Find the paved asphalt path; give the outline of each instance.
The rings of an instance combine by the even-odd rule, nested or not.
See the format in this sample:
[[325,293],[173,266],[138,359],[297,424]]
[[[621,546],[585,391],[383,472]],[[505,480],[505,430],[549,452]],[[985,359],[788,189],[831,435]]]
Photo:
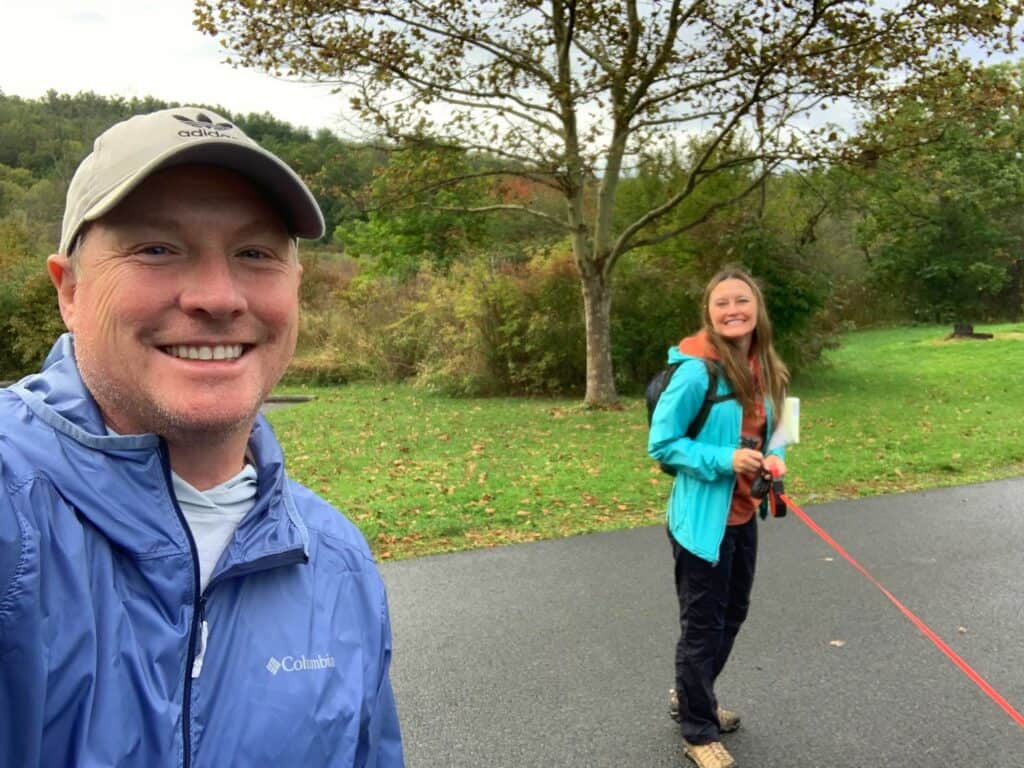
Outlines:
[[[671,683],[676,614],[669,547],[663,527],[640,529],[384,564],[395,638],[393,677],[410,768],[655,768],[685,765],[675,724],[666,715],[666,692]],[[742,711],[743,728],[723,738],[742,768],[1021,768],[1024,764],[1024,731],[938,650],[883,595],[792,515],[760,524],[760,560],[751,613],[717,687],[722,703]],[[1024,478],[988,484],[806,507],[806,511],[1021,712],[1024,705]]]

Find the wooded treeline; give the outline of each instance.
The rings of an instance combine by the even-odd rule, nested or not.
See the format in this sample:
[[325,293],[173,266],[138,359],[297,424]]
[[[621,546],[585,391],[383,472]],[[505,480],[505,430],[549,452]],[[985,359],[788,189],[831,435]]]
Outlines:
[[[782,166],[764,178],[757,192],[672,239],[641,248],[617,266],[611,309],[612,354],[619,391],[636,391],[663,362],[666,348],[699,324],[698,302],[705,279],[723,263],[741,263],[762,280],[784,357],[797,368],[815,359],[843,327],[906,321],[949,322],[1021,319],[1024,260],[1024,118],[1021,67],[1003,65],[954,73],[928,91],[917,89],[862,125],[841,164]],[[328,383],[363,378],[404,380],[455,394],[581,394],[586,374],[585,332],[579,274],[566,233],[542,219],[504,214],[501,206],[528,200],[539,211],[564,204],[542,184],[493,174],[503,161],[497,157],[422,143],[373,147],[346,142],[327,131],[311,133],[265,115],[237,115],[213,106],[262,144],[289,161],[307,181],[324,208],[329,232],[322,242],[304,245],[303,327],[292,379]],[[34,371],[62,326],[43,263],[57,241],[66,185],[96,135],[120,118],[173,105],[158,101],[50,93],[39,100],[0,95],[0,379]],[[621,181],[615,226],[622,227],[679,181],[707,148],[701,136],[631,167]],[[739,165],[711,181],[673,214],[681,219],[717,200],[730,200],[754,181],[757,168]],[[715,148],[724,161],[743,152],[747,139]],[[443,183],[455,175],[479,179],[456,187]],[[467,208],[497,208],[484,216]]]

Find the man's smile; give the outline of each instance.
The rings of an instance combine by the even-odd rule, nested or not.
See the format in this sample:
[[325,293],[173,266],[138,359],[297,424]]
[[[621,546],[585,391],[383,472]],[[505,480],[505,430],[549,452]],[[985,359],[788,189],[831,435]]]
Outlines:
[[159,347],[164,353],[176,358],[192,360],[216,360],[220,361],[237,359],[242,356],[247,347],[241,344],[219,344],[215,345],[175,345]]

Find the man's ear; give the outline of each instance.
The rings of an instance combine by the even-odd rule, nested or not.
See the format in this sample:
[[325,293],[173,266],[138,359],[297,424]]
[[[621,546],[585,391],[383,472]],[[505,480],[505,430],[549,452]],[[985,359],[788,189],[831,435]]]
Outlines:
[[62,254],[53,254],[47,258],[47,269],[52,282],[57,292],[60,311],[65,325],[69,331],[74,331],[74,301],[77,282],[74,268],[67,256]]

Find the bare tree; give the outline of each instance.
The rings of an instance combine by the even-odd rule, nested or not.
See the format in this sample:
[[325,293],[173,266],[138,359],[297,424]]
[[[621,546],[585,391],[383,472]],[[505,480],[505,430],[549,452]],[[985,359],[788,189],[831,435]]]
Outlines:
[[[336,84],[366,128],[393,140],[424,140],[488,153],[505,161],[500,172],[517,174],[556,188],[565,201],[562,215],[510,204],[481,207],[480,212],[512,209],[556,223],[570,239],[580,274],[585,307],[587,362],[586,403],[600,406],[616,403],[610,340],[611,279],[616,262],[632,250],[668,240],[707,220],[719,209],[760,188],[763,178],[785,161],[825,157],[844,134],[829,118],[832,107],[874,103],[895,87],[926,80],[957,63],[962,44],[971,39],[987,49],[1011,49],[1022,3],[957,0],[802,0],[645,0],[196,0],[195,23],[200,30],[220,38],[235,63],[280,75]],[[614,223],[619,182],[638,158],[680,137],[701,137],[701,148],[678,187],[632,221]],[[719,200],[681,217],[679,205],[716,173],[747,167],[751,183],[733,200]],[[737,141],[745,131],[757,141]]]

